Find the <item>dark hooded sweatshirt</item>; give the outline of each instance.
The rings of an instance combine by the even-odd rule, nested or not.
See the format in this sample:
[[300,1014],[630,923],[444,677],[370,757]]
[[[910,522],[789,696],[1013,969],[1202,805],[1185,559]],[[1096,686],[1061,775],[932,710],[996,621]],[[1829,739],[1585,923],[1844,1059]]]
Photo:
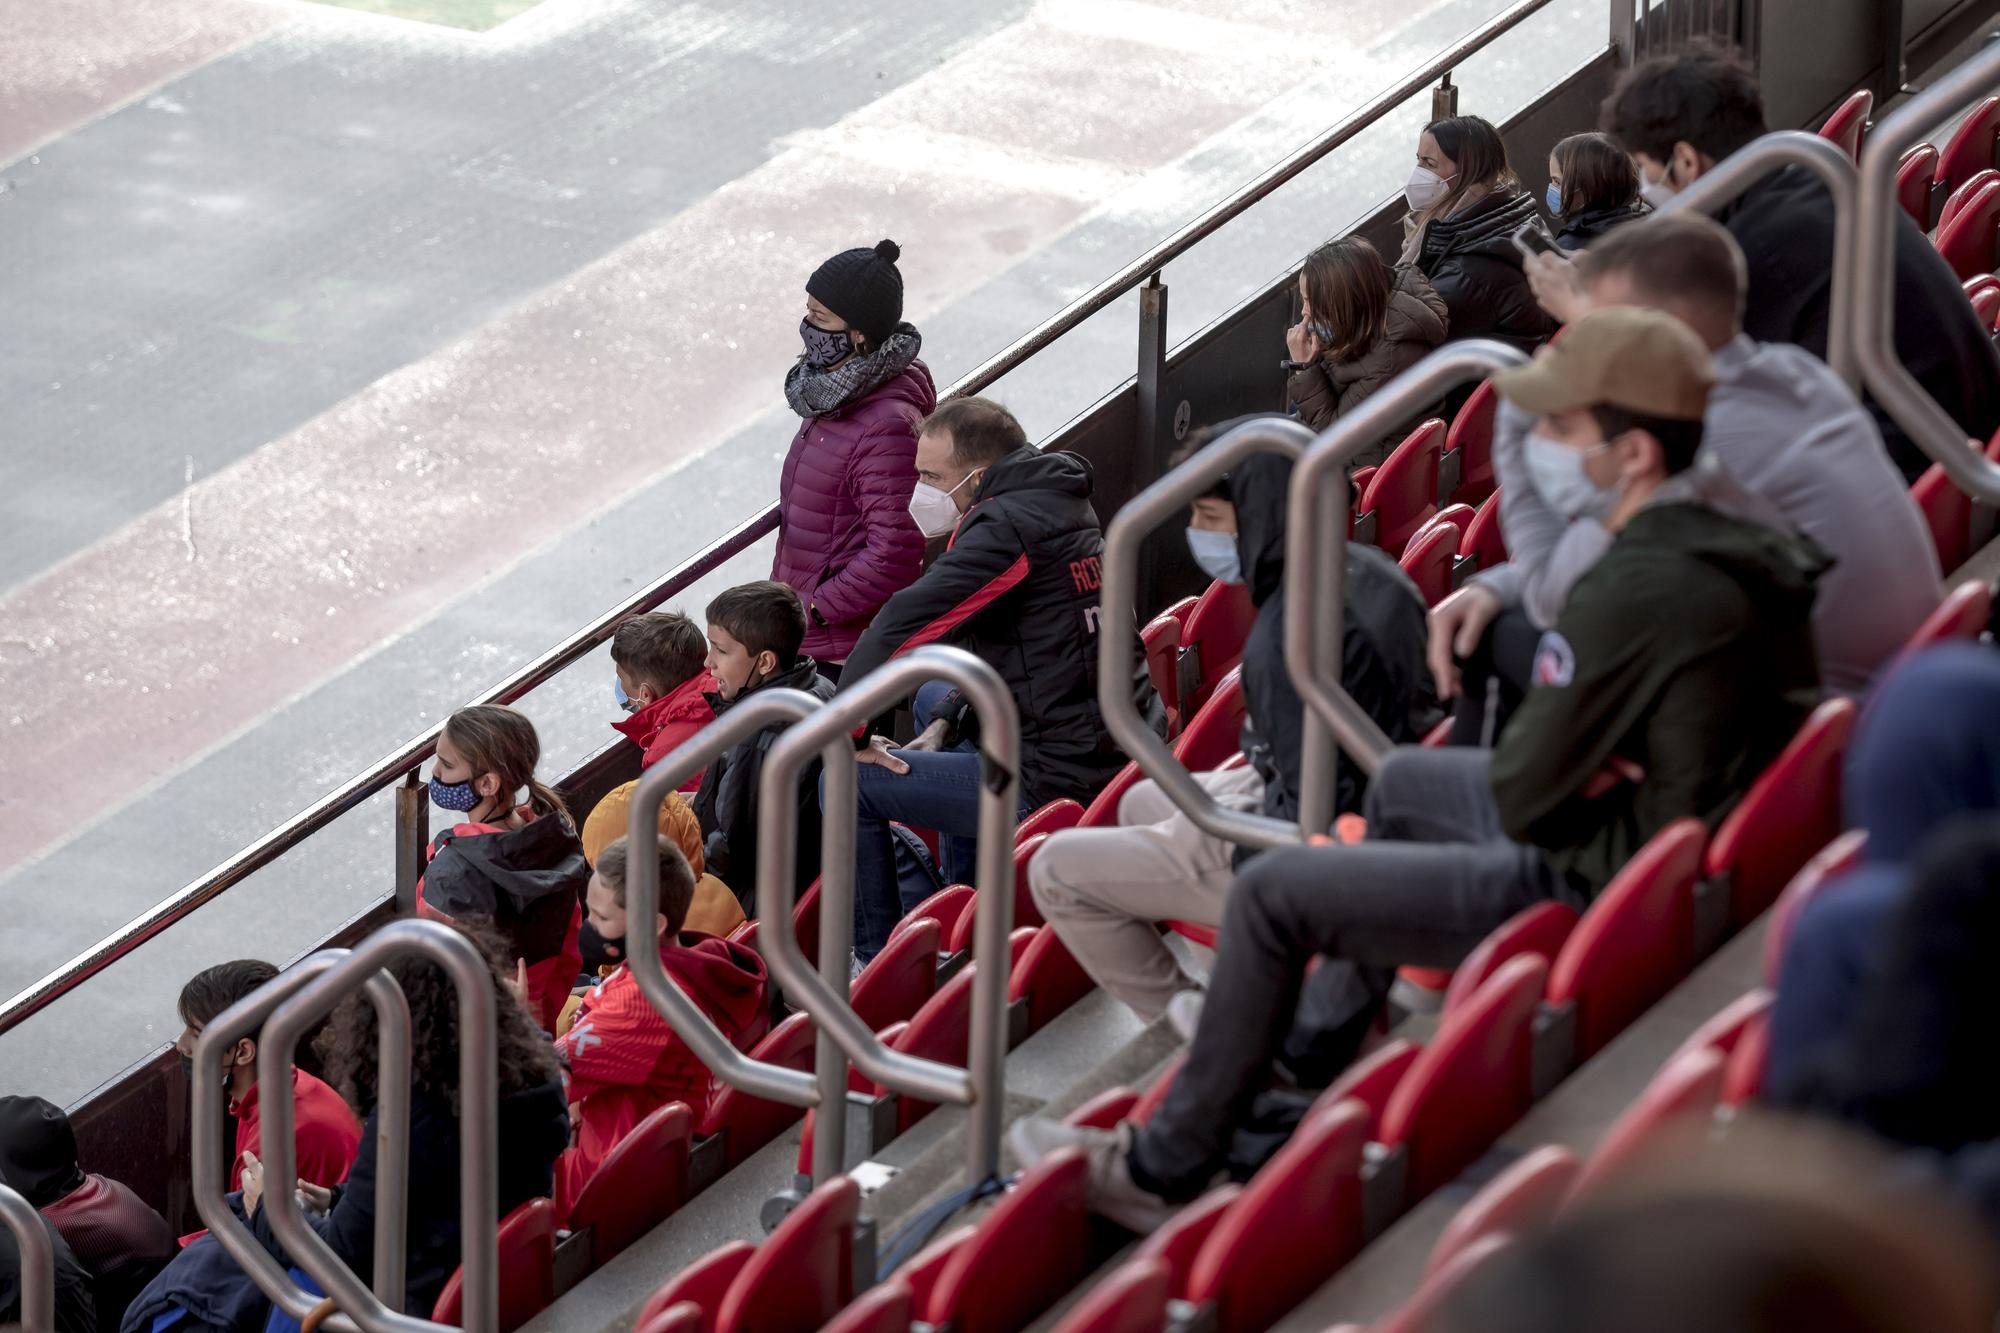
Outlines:
[[1429,222],[1416,262],[1449,308],[1449,335],[1454,339],[1492,337],[1527,352],[1554,333],[1555,324],[1535,300],[1522,267],[1522,257],[1510,238],[1516,230],[1540,215],[1536,203],[1525,194],[1502,195],[1496,191],[1453,216]]
[[[1236,513],[1238,554],[1257,616],[1246,643],[1241,669],[1247,717],[1242,736],[1242,751],[1265,779],[1264,814],[1287,821],[1297,819],[1303,707],[1283,660],[1285,597],[1283,585],[1287,495],[1294,460],[1263,453],[1246,460],[1229,474],[1227,486]],[[1387,555],[1373,548],[1349,544],[1343,620],[1343,685],[1394,743],[1414,742],[1437,710],[1426,662],[1427,610],[1417,587]],[[1366,775],[1343,755],[1337,769],[1336,810],[1344,813],[1360,810]]]
[[474,917],[489,917],[506,940],[513,956],[527,962],[530,1007],[543,1029],[551,1031],[581,968],[581,900],[591,872],[575,828],[565,814],[542,814],[523,809],[529,820],[519,828],[482,824],[461,824],[438,835],[431,848],[431,859],[419,887],[418,914],[453,921]]
[[[1713,829],[1789,740],[1819,697],[1819,676],[1811,628],[1812,584],[1827,560],[1810,542],[1736,519],[1699,504],[1675,500],[1683,479],[1675,477],[1623,527],[1606,555],[1577,582],[1561,615],[1536,652],[1533,687],[1504,730],[1492,761],[1492,781],[1499,814],[1509,837],[1540,848],[1577,891],[1593,898],[1632,854],[1670,821],[1696,815]],[[1614,757],[1638,766],[1644,778],[1589,799],[1585,786]]]

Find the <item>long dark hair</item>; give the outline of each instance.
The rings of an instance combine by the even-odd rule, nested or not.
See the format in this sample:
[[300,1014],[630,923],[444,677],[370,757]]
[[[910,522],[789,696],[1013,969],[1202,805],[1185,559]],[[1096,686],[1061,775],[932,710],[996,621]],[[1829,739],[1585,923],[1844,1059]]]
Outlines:
[[1424,126],[1443,154],[1457,165],[1458,171],[1445,202],[1434,210],[1434,216],[1449,217],[1454,204],[1472,187],[1486,186],[1495,194],[1510,196],[1519,191],[1519,181],[1510,164],[1504,142],[1495,126],[1482,117],[1468,115],[1443,118]]
[[1585,132],[1566,137],[1557,143],[1551,153],[1563,177],[1560,214],[1565,219],[1585,212],[1629,206],[1638,198],[1639,179],[1631,158],[1608,136],[1598,132]]
[[[459,1023],[456,990],[444,970],[424,957],[404,955],[384,968],[403,990],[411,1012],[412,1094],[448,1099],[455,1115],[459,1109]],[[497,1019],[498,1092],[503,1096],[553,1083],[559,1076],[553,1047],[536,1028],[504,983],[513,970],[503,943],[489,923],[476,917],[456,921],[453,927],[477,945],[491,973]],[[361,1118],[372,1110],[377,1100],[377,1023],[374,1009],[364,994],[349,995],[332,1013],[317,1043],[326,1078]]]
[[1360,237],[1344,237],[1321,246],[1307,257],[1302,270],[1305,290],[1314,320],[1327,326],[1340,340],[1324,349],[1336,361],[1348,361],[1364,353],[1382,337],[1392,288],[1392,274],[1370,242]]

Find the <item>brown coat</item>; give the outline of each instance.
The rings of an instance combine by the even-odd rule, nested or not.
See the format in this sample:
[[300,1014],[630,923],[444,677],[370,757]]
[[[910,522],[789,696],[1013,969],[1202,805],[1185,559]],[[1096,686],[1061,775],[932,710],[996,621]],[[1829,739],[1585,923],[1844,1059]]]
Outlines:
[[[1319,360],[1290,374],[1287,398],[1307,426],[1322,431],[1447,339],[1448,309],[1427,278],[1413,266],[1397,267],[1381,338],[1360,355],[1341,361],[1324,352]],[[1399,430],[1355,457],[1356,467],[1380,463],[1406,432]]]

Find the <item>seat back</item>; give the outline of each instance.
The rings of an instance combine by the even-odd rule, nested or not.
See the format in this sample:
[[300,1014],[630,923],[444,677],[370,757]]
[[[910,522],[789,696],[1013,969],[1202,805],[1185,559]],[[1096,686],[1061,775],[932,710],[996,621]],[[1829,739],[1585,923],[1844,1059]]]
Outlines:
[[[2000,170],[1989,168],[1976,174],[1947,195],[1940,206],[1937,228],[1940,233],[1957,216],[1981,188],[1996,180],[2000,180]],[[1972,285],[1972,275],[1962,275],[1962,280],[1966,282],[1969,297],[1973,295],[1970,289]]]
[[1489,1236],[1505,1234],[1519,1236],[1549,1224],[1582,1169],[1582,1161],[1567,1148],[1551,1144],[1533,1150],[1502,1171],[1453,1215],[1431,1250],[1425,1273],[1437,1274],[1460,1252]]
[[1094,989],[1095,983],[1066,947],[1051,925],[1043,925],[1038,929],[1022,954],[1010,980],[1009,1002],[1026,1001],[1029,1033],[1038,1031]]
[[[919,1008],[902,1031],[884,1039],[887,1044],[903,1053],[963,1068],[968,1060],[972,981],[983,960],[973,959]],[[898,1097],[896,1132],[902,1134],[936,1108],[934,1104],[903,1095]],[[1036,931],[1030,927],[1014,931],[1010,938],[1009,970],[1026,950]]]
[[1263,1165],[1209,1235],[1192,1263],[1185,1292],[1188,1301],[1214,1304],[1217,1333],[1260,1333],[1273,1325],[1358,1251],[1363,1243],[1360,1168],[1367,1137],[1367,1112],[1355,1103],[1343,1102],[1313,1110],[1281,1151]]
[[1567,1209],[1591,1194],[1607,1180],[1629,1169],[1635,1162],[1681,1145],[1704,1132],[1721,1092],[1726,1056],[1711,1047],[1676,1054],[1661,1070],[1637,1099],[1614,1121],[1576,1179],[1562,1206]]
[[1481,570],[1493,568],[1506,562],[1508,556],[1500,525],[1500,494],[1498,488],[1479,506],[1460,543],[1459,555],[1474,559]]
[[701,1308],[688,1300],[661,1309],[634,1322],[634,1333],[703,1333],[707,1316]]
[[1053,1333],[1162,1333],[1166,1327],[1168,1282],[1162,1263],[1129,1261],[1094,1286],[1086,1297],[1054,1327]]
[[1118,808],[1124,794],[1140,781],[1143,775],[1137,764],[1128,762],[1088,805],[1077,826],[1089,828],[1115,826],[1118,821]]
[[1243,696],[1240,667],[1233,667],[1222,679],[1204,705],[1193,716],[1174,746],[1174,754],[1189,771],[1200,773],[1214,770],[1238,750],[1243,720],[1247,707]]
[[1217,1226],[1242,1195],[1244,1187],[1238,1184],[1223,1184],[1206,1192],[1175,1213],[1136,1248],[1131,1257],[1134,1262],[1159,1262],[1165,1266],[1170,1297],[1184,1298],[1194,1260]]
[[821,883],[816,877],[795,903],[792,917],[795,936],[800,950],[810,964],[817,967],[819,941],[819,910]]
[[[1014,894],[1013,924],[1017,928],[1031,928],[1043,925],[1043,918],[1033,897],[1029,879],[1029,864],[1050,835],[1042,833],[1018,842],[1013,850]],[[976,912],[963,911],[949,935],[945,951],[955,954],[971,947],[976,929]]]
[[1932,464],[1911,487],[1911,496],[1922,514],[1931,533],[1941,569],[1948,576],[1962,565],[1970,554],[1971,499],[1953,484],[1941,464]]
[[1017,845],[1038,834],[1055,832],[1076,826],[1083,816],[1084,808],[1075,800],[1063,798],[1050,802],[1035,810],[1018,823],[1015,836]]
[[1360,514],[1375,514],[1374,544],[1392,556],[1401,553],[1415,532],[1437,512],[1439,464],[1447,429],[1442,421],[1430,418],[1419,425],[1394,450],[1369,480],[1356,511]]
[[1840,104],[1819,129],[1818,134],[1839,146],[1850,159],[1858,161],[1863,138],[1874,103],[1874,93],[1863,88],[1851,94]]
[[1427,606],[1435,606],[1453,591],[1453,569],[1461,534],[1455,526],[1439,523],[1434,519],[1413,536],[1399,559],[1399,566],[1415,583]]
[[1745,1032],[1773,1007],[1774,996],[1771,992],[1760,987],[1739,997],[1707,1020],[1681,1044],[1671,1059],[1676,1060],[1693,1051],[1711,1048],[1725,1055],[1733,1051]]
[[1458,1252],[1447,1265],[1428,1275],[1407,1303],[1390,1317],[1374,1325],[1370,1333],[1426,1333],[1458,1289],[1504,1256],[1516,1243],[1510,1235],[1488,1235]]
[[[1970,580],[1956,586],[1913,634],[1903,650],[1907,653],[1950,640],[1961,639],[1970,641],[1978,639],[1990,622],[1992,610],[1992,590],[1983,581]],[[1995,304],[2000,306],[2000,287],[1995,288]]]
[[590,1228],[592,1264],[599,1267],[672,1214],[687,1197],[687,1175],[694,1116],[685,1103],[671,1102],[653,1111],[617,1142],[576,1197],[568,1221],[571,1228]]
[[[553,1265],[556,1230],[553,1203],[547,1198],[535,1198],[516,1207],[500,1223],[497,1235],[499,1279],[498,1333],[512,1333],[544,1310],[554,1301]],[[462,1324],[462,1267],[454,1272],[436,1301],[431,1317],[433,1322],[453,1326]]]
[[814,1333],[848,1304],[853,1295],[853,1239],[859,1215],[860,1187],[851,1177],[841,1176],[818,1187],[778,1225],[736,1275],[716,1312],[716,1333]]
[[1549,969],[1545,959],[1527,954],[1504,963],[1467,1004],[1448,1017],[1399,1083],[1382,1115],[1378,1139],[1388,1147],[1403,1147],[1409,1155],[1407,1200],[1428,1195],[1475,1159],[1525,1112],[1531,1102],[1531,1026]]
[[1773,907],[1765,936],[1762,963],[1765,986],[1775,989],[1778,984],[1791,934],[1811,901],[1827,886],[1859,864],[1865,849],[1867,835],[1865,830],[1856,829],[1844,832],[1809,859],[1788,884]]
[[1575,1058],[1584,1060],[1598,1051],[1688,974],[1695,962],[1694,899],[1708,833],[1700,819],[1687,818],[1668,824],[1634,855],[1593,902],[1552,964],[1547,999],[1554,1004],[1573,1003],[1577,1009]]
[[2000,243],[1996,243],[1996,236],[2000,236],[2000,172],[1989,171],[1976,178],[1946,201],[1945,220],[1941,221],[1935,240],[1936,249],[1962,281],[1979,275],[1993,272],[2000,257]]
[[1453,418],[1444,445],[1445,453],[1457,456],[1458,482],[1447,498],[1447,503],[1479,505],[1491,495],[1497,484],[1492,455],[1492,444],[1499,399],[1490,381],[1482,381]]
[[1771,1044],[1771,1016],[1768,1010],[1755,1016],[1746,1024],[1738,1041],[1726,1058],[1719,1100],[1723,1106],[1735,1108],[1751,1100],[1761,1092]]
[[635,1321],[635,1331],[646,1329],[656,1319],[663,1320],[667,1314],[691,1306],[701,1312],[700,1328],[703,1333],[713,1333],[714,1317],[730,1284],[756,1253],[756,1246],[747,1241],[730,1241],[683,1268],[662,1284],[648,1300]]
[[976,897],[976,891],[971,885],[954,885],[939,890],[931,895],[902,918],[892,932],[892,941],[897,934],[914,927],[917,922],[927,918],[937,923],[940,929],[940,948],[949,939],[962,916],[968,915]]
[[821,1333],[908,1333],[913,1318],[914,1297],[909,1284],[892,1279],[877,1285],[858,1297],[825,1326]]
[[1465,1006],[1499,967],[1516,956],[1537,955],[1553,963],[1579,922],[1578,912],[1564,904],[1546,900],[1522,911],[1488,934],[1452,973],[1441,1011],[1450,1014]]
[[892,935],[888,945],[867,964],[855,980],[850,993],[850,1005],[871,1032],[878,1031],[892,1023],[911,1018],[934,991],[941,931],[937,921],[920,917]]
[[1396,1038],[1386,1042],[1352,1064],[1325,1090],[1315,1099],[1315,1106],[1329,1106],[1345,1099],[1362,1106],[1369,1112],[1369,1130],[1372,1134],[1396,1089],[1416,1062],[1423,1049],[1408,1039]]
[[1052,1154],[1025,1174],[980,1221],[971,1240],[957,1249],[938,1277],[920,1316],[933,1325],[948,1325],[957,1333],[1019,1333],[1085,1276],[1089,1262],[1088,1216],[1084,1196],[1089,1167],[1081,1149],[1070,1148]]
[[1177,670],[1182,628],[1179,620],[1170,613],[1162,612],[1142,628],[1141,637],[1150,680],[1166,709],[1170,735],[1177,734],[1181,720]]
[[1840,768],[1856,714],[1854,701],[1839,697],[1822,703],[1719,827],[1708,846],[1704,869],[1708,876],[1730,876],[1732,919],[1740,928],[1769,906],[1805,861],[1840,832]]
[[1184,724],[1199,711],[1222,680],[1239,662],[1256,616],[1247,585],[1217,581],[1210,583],[1183,625],[1178,676],[1181,713]]
[[[801,1118],[801,1108],[784,1103],[766,1100],[727,1084],[714,1097],[700,1131],[702,1135],[725,1133],[725,1169],[733,1169]],[[814,1068],[815,1039],[809,1016],[801,1011],[788,1017],[770,1032],[750,1053],[752,1059],[805,1072]]]
[[1981,171],[2000,166],[2000,96],[1990,96],[1976,104],[1954,130],[1941,151],[1936,171],[1936,179],[1947,192],[1955,190]]
[[1896,196],[1899,204],[1923,232],[1930,232],[1934,224],[1931,216],[1932,202],[1935,191],[1934,179],[1940,156],[1936,147],[1928,143],[1920,143],[1907,150],[1900,159],[1896,179]]

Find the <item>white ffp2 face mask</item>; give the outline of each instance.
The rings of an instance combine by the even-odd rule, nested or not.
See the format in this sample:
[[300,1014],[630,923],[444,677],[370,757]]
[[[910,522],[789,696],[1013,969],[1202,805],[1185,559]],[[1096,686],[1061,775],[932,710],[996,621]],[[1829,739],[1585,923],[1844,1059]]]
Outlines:
[[1524,458],[1535,490],[1550,507],[1568,521],[1602,518],[1616,503],[1617,492],[1601,488],[1589,478],[1584,467],[1587,455],[1609,447],[1608,443],[1587,451],[1579,451],[1537,432],[1530,432],[1525,441]]
[[1427,168],[1420,165],[1413,169],[1404,189],[1405,198],[1412,210],[1421,212],[1435,204],[1448,193],[1450,180],[1456,177],[1444,178]]
[[980,474],[976,472],[968,475],[948,492],[921,481],[915,485],[908,507],[909,511],[920,532],[928,540],[946,535],[953,531],[959,520],[961,514],[952,496]]
[[1639,194],[1650,209],[1658,210],[1662,208],[1679,193],[1679,189],[1670,182],[1671,165],[1670,161],[1663,169],[1662,177],[1657,181],[1647,180],[1642,172],[1640,176]]

